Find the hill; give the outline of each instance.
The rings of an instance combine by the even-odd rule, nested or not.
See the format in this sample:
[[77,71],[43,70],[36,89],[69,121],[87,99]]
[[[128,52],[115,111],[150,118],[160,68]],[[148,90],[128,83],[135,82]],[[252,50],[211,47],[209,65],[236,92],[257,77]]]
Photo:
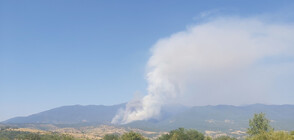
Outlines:
[[124,104],[120,104],[118,105],[108,106],[100,105],[96,105],[80,106],[82,105],[65,106],[56,108],[46,111],[24,117],[17,117],[9,119],[3,122],[3,123],[10,124],[21,124],[36,123],[57,124],[71,124],[86,123],[105,124],[110,123],[113,117],[116,113],[118,109],[122,108],[126,105]]
[[[192,128],[202,131],[220,131],[232,133],[236,131],[240,131],[244,132],[248,126],[248,120],[252,117],[254,113],[264,112],[271,122],[275,129],[280,130],[294,130],[294,105],[273,105],[253,104],[255,105],[239,106],[224,105],[210,106],[200,106],[190,107],[176,106],[164,107],[162,111],[162,116],[159,120],[136,121],[119,127],[125,127],[138,128],[143,130],[156,131],[168,131],[179,127]],[[124,107],[125,104],[118,104],[120,105],[108,106],[96,105],[82,106],[78,105],[72,106],[66,106],[53,109],[25,117],[18,117],[7,120],[1,123],[10,124],[54,124],[54,126],[61,127],[87,126],[91,126],[104,124],[109,125],[113,117],[119,109]]]
[[169,118],[162,121],[156,123],[152,123],[148,121],[139,121],[128,124],[130,126],[139,128],[144,129],[155,129],[168,131],[169,130],[179,128],[177,127],[191,128],[203,131],[211,130],[212,131],[233,131],[240,130],[245,131],[248,126],[248,121],[253,117],[254,113],[258,113],[262,112],[266,113],[266,117],[271,120],[271,124],[275,129],[280,130],[294,130],[294,105],[273,105],[253,104],[255,105],[241,106],[220,105],[214,106],[196,106],[188,109]]

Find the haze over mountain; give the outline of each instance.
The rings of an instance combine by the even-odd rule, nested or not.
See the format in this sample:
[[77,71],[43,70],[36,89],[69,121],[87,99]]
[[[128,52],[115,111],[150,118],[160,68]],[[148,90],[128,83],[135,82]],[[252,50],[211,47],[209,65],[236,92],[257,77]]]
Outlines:
[[[180,127],[193,128],[204,131],[205,130],[217,130],[228,131],[229,129],[240,130],[245,130],[248,126],[248,120],[252,117],[254,113],[264,112],[271,121],[271,124],[277,129],[290,130],[294,130],[294,105],[273,105],[253,104],[255,105],[237,106],[226,105],[208,106],[202,106],[188,107],[177,105],[163,107],[162,114],[158,119],[153,119],[145,121],[137,121],[119,126],[125,126],[149,130],[164,130],[166,131]],[[124,104],[110,106],[96,105],[80,106],[82,105],[65,106],[56,108],[46,111],[24,117],[17,117],[9,119],[1,123],[10,124],[60,124],[65,124],[68,126],[80,124],[83,125],[97,125],[104,124],[111,125],[111,121],[117,111],[126,106]]]
[[125,104],[120,104],[118,105],[109,106],[97,105],[90,105],[84,106],[78,105],[68,106],[64,106],[56,108],[42,112],[25,117],[16,117],[3,122],[7,123],[39,123],[60,124],[70,124],[87,122],[98,123],[108,123],[112,118],[120,107],[121,109],[124,105]]

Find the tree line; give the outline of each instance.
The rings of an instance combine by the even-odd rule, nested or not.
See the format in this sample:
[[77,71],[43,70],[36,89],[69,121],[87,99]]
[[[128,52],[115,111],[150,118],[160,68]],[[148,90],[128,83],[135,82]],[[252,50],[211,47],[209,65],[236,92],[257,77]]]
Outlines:
[[[249,129],[248,127],[247,132],[248,136],[244,139],[249,140],[294,140],[294,131],[289,132],[283,131],[274,131],[274,130],[270,125],[270,120],[266,118],[264,113],[260,113],[258,114],[254,114],[253,118],[249,120]],[[178,128],[178,129],[170,131],[169,133],[161,135],[161,136],[156,139],[159,140],[236,140],[236,138],[228,136],[222,136],[215,138],[211,138],[210,136],[206,136],[202,133],[197,131],[198,130],[190,129]],[[103,140],[147,140],[147,138],[143,137],[141,134],[133,132],[130,132],[126,133],[121,136],[113,134],[109,134],[104,136]]]

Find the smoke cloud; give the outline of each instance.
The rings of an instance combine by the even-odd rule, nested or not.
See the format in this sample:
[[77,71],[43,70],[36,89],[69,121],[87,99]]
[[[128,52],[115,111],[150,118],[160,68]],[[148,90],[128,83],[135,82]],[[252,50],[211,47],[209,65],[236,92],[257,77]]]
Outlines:
[[218,18],[208,22],[189,27],[186,31],[176,33],[167,38],[160,39],[151,49],[152,54],[148,62],[146,78],[148,83],[148,94],[141,98],[136,98],[128,103],[125,108],[119,111],[112,121],[112,123],[126,124],[138,120],[145,120],[160,117],[161,107],[168,104],[180,103],[186,105],[204,105],[227,104],[238,105],[256,103],[270,103],[272,95],[279,94],[274,91],[278,90],[280,84],[275,82],[283,76],[293,76],[294,66],[294,26],[290,24],[270,23],[254,18],[245,19],[237,18]]

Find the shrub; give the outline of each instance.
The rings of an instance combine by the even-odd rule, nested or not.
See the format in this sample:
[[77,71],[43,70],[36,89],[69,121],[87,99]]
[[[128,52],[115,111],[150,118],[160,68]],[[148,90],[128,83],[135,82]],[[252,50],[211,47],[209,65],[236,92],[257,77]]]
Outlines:
[[291,135],[290,133],[283,131],[273,131],[269,132],[263,132],[261,133],[247,138],[247,140],[294,140],[294,135]]
[[121,140],[148,140],[141,135],[141,134],[131,131],[132,132],[125,133],[121,136]]
[[104,136],[103,139],[104,140],[119,140],[119,136],[116,134],[108,134]]
[[158,140],[205,140],[205,136],[201,133],[195,130],[191,129],[187,130],[183,128],[180,128],[178,129],[170,131],[168,134],[165,134],[159,137]]
[[238,139],[228,136],[221,136],[214,139],[215,140],[236,140]]

